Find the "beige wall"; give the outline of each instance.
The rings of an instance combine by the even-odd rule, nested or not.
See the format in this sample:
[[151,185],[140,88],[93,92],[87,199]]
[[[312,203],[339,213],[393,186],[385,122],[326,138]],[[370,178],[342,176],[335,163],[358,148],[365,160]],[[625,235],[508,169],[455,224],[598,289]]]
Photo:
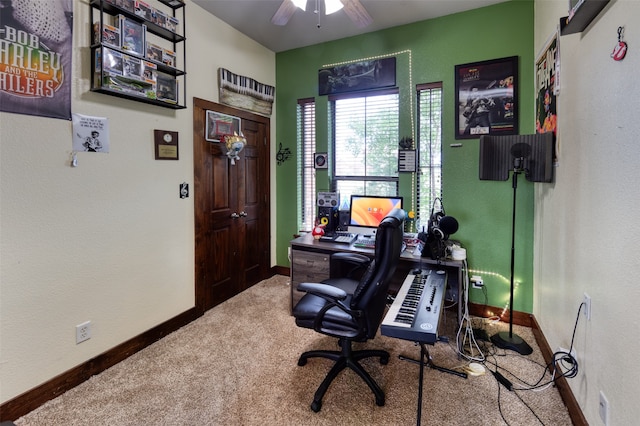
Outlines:
[[[636,0],[612,0],[595,21],[581,34],[564,36],[560,38],[561,72],[561,93],[558,99],[560,161],[554,185],[538,184],[536,191],[534,286],[534,312],[552,348],[569,346],[578,308],[586,291],[592,298],[592,317],[589,322],[581,315],[574,340],[579,362],[579,375],[568,382],[591,425],[603,424],[598,414],[599,392],[603,391],[611,406],[610,425],[637,424],[640,413],[636,395],[640,373],[636,357],[640,349],[635,323],[640,298],[638,248],[640,244],[640,215],[638,159],[640,155],[640,123],[638,109],[640,93],[636,71],[640,68],[640,26],[640,3]],[[536,0],[536,53],[540,50],[562,16],[567,14],[567,0]],[[631,49],[622,62],[612,61],[610,55],[617,41],[618,26],[625,26],[624,38]]]
[[[193,197],[183,200],[178,197],[179,183],[187,182],[193,191],[192,100],[194,96],[217,102],[217,68],[223,67],[266,84],[275,85],[275,54],[231,28],[187,0],[187,110],[174,111],[90,92],[89,12],[87,2],[74,1],[74,38],[72,112],[107,117],[110,125],[111,152],[107,154],[78,153],[78,168],[69,167],[71,148],[71,124],[67,121],[4,113],[0,113],[0,280],[1,284],[0,313],[0,401],[4,402],[192,307],[194,303],[194,224]],[[154,161],[153,129],[179,131],[180,161]],[[75,325],[92,320],[93,338],[79,345],[75,344]],[[275,114],[270,128],[275,132]]]

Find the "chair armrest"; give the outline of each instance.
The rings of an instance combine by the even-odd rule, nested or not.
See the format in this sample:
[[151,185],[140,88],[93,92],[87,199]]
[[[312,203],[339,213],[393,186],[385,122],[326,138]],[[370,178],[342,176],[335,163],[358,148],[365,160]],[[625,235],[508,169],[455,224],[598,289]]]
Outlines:
[[339,288],[330,285],[318,283],[314,283],[302,282],[297,287],[298,291],[302,291],[316,295],[320,297],[328,297],[335,300],[343,300],[347,297],[347,293],[343,290]]
[[369,265],[372,259],[362,254],[354,253],[339,252],[331,255],[330,260],[330,278],[347,278],[357,280],[359,280],[366,269]]
[[[313,321],[313,329],[318,332],[326,334],[348,338],[355,338],[361,334],[362,330],[366,329],[365,324],[359,324],[362,322],[362,311],[352,311],[344,302],[348,295],[346,291],[328,284],[303,282],[298,285],[297,289],[321,298],[327,302],[315,313],[315,317]],[[349,321],[349,318],[360,326],[357,329],[326,327],[324,323],[326,314],[333,309],[338,309],[344,313],[343,321]],[[330,322],[335,322],[337,313],[333,311]],[[302,303],[303,299],[298,303]]]

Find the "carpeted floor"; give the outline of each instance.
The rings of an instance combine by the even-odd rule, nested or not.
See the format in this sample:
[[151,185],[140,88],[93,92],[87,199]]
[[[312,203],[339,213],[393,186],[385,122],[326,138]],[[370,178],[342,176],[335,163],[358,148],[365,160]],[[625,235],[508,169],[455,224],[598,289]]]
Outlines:
[[[331,361],[311,358],[305,367],[296,366],[299,354],[310,349],[337,349],[336,340],[296,326],[289,312],[289,278],[275,275],[209,311],[202,317],[140,352],[17,420],[16,425],[407,425],[416,424],[419,366],[398,359],[398,355],[419,356],[419,348],[410,342],[378,335],[377,339],[355,346],[387,349],[391,354],[389,364],[384,366],[374,359],[363,361],[365,367],[386,392],[386,405],[379,408],[366,384],[350,370],[345,370],[334,382],[325,396],[321,412],[315,413],[309,408],[314,392],[330,368]],[[422,425],[570,425],[571,421],[556,388],[549,387],[542,391],[522,390],[508,392],[490,373],[465,379],[430,369],[425,369]],[[529,329],[518,327],[515,331],[534,347],[534,353],[526,357],[487,346],[488,359],[487,366],[493,370],[499,365],[502,373],[518,387],[530,387],[545,373],[542,356]],[[455,344],[439,343],[428,348],[436,364],[450,368],[460,368],[468,363],[456,356]],[[506,328],[506,324],[491,324],[477,320],[489,335]]]

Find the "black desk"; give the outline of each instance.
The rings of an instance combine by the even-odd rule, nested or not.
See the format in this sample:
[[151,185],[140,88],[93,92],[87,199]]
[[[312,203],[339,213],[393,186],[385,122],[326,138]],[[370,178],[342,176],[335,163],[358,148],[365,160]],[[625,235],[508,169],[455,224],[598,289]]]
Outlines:
[[[297,285],[302,282],[319,282],[329,277],[329,261],[331,253],[342,252],[354,252],[373,257],[374,253],[373,249],[362,248],[351,245],[315,240],[311,234],[306,234],[291,241],[290,245],[291,251],[291,309],[305,293],[297,291]],[[457,302],[457,317],[459,322],[462,317],[464,261],[454,260],[436,260],[426,257],[415,256],[412,252],[407,250],[401,254],[399,263],[390,286],[390,293],[395,294],[401,286],[406,276],[412,269],[420,267],[427,269],[445,269],[448,274],[448,286],[445,298],[448,302]]]

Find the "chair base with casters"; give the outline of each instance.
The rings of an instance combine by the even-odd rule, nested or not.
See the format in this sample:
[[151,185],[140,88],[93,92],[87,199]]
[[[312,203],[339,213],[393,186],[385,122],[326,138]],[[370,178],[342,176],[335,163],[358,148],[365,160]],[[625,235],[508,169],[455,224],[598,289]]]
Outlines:
[[331,383],[339,374],[343,370],[348,367],[358,374],[367,384],[373,393],[378,406],[384,406],[385,402],[385,395],[383,391],[380,387],[358,361],[366,358],[375,357],[379,357],[381,365],[386,365],[389,360],[389,352],[382,350],[361,350],[353,351],[351,340],[345,339],[340,339],[338,343],[342,351],[316,350],[306,352],[301,355],[298,361],[298,366],[305,366],[308,358],[320,357],[329,359],[336,362],[316,391],[311,407],[314,412],[320,411],[322,404],[322,400]]

